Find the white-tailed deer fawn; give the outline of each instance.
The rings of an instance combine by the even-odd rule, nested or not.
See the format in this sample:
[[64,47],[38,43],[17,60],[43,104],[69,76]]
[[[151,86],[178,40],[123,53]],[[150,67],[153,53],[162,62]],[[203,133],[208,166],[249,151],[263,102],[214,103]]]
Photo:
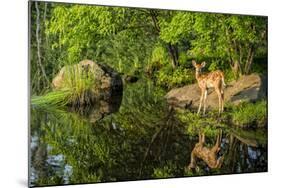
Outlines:
[[223,162],[224,158],[224,156],[218,158],[217,155],[220,150],[221,140],[222,135],[222,131],[220,130],[219,134],[217,135],[217,139],[215,145],[211,148],[206,147],[204,146],[205,140],[205,134],[199,132],[199,139],[198,143],[196,143],[191,153],[191,160],[188,166],[188,170],[193,169],[197,167],[196,163],[197,159],[197,158],[201,159],[211,168],[220,168]]
[[223,72],[219,70],[211,72],[204,74],[201,73],[201,69],[207,64],[205,62],[199,63],[197,65],[196,61],[192,60],[192,63],[196,70],[196,72],[195,76],[199,86],[201,93],[200,101],[197,113],[199,114],[201,109],[202,103],[203,101],[203,114],[205,114],[206,108],[206,101],[208,92],[208,88],[214,88],[214,89],[218,96],[219,102],[219,113],[223,112],[224,108],[224,92],[223,90],[225,85],[224,78],[224,74]]

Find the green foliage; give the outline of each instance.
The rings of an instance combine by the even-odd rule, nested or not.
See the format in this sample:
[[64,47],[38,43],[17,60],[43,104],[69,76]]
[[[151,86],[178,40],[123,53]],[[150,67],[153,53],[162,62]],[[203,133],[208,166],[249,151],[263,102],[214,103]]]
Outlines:
[[209,71],[214,71],[220,69],[221,65],[219,64],[221,64],[218,60],[215,60],[211,61],[211,62],[208,68]]
[[189,84],[193,83],[195,79],[194,76],[194,71],[192,70],[181,67],[178,67],[174,72],[170,66],[166,66],[158,71],[156,75],[156,83],[157,85],[167,89],[170,89],[174,87],[178,87]]
[[190,170],[187,168],[185,168],[184,173],[185,176],[199,176],[206,175],[206,172],[201,168],[197,167],[195,170],[195,171]]
[[73,184],[77,184],[81,183],[82,184],[86,182],[96,183],[101,182],[101,178],[100,175],[95,174],[97,173],[89,174],[85,174],[87,173],[83,174],[84,175],[78,178],[72,179],[71,178],[71,182],[75,183]]
[[161,66],[167,65],[168,63],[168,58],[169,60],[168,55],[166,49],[162,46],[156,46],[153,50],[152,52],[151,63],[156,65],[158,69],[162,67]]
[[189,63],[190,63],[190,60],[186,52],[180,52],[179,55],[179,59],[178,59],[179,61],[179,65],[183,67],[187,67],[189,66],[185,66]]
[[192,26],[194,23],[194,13],[182,12],[177,12],[179,13],[175,13],[170,21],[170,22],[166,20],[165,21],[161,20],[160,25],[161,29],[160,36],[161,39],[168,43],[175,44],[181,43],[184,40],[188,40],[192,38],[193,31],[193,27]]
[[150,76],[154,75],[155,73],[168,64],[169,58],[166,50],[163,46],[158,44],[158,45],[155,46],[151,54],[151,57],[148,62],[145,68],[145,72]]
[[233,108],[232,116],[233,116],[232,120],[235,125],[243,127],[266,127],[267,117],[267,102],[264,100],[263,100],[252,104],[254,103],[242,103],[242,104],[238,106]]
[[52,44],[52,47],[56,49],[63,48],[67,50],[68,56],[68,60],[71,64],[77,62],[81,61],[81,55],[85,57],[90,56],[96,57],[95,52],[86,50],[90,47],[99,48],[99,40],[103,39],[103,38],[115,33],[119,29],[120,25],[124,21],[125,9],[121,8],[117,8],[93,6],[73,5],[67,6],[63,5],[59,5],[54,8],[48,29],[46,31],[47,34],[51,36],[58,35],[58,40]]
[[207,134],[211,136],[215,136],[218,128],[227,128],[231,124],[237,127],[246,128],[253,128],[262,127],[262,128],[266,127],[267,117],[267,103],[264,99],[255,103],[245,102],[237,106],[230,104],[226,104],[226,108],[227,110],[218,117],[217,112],[213,111],[208,112],[206,116],[202,117],[193,112],[187,111],[178,111],[177,116],[181,122],[186,124],[186,130],[188,134],[194,135],[198,134],[198,131],[203,131]]
[[[238,70],[240,74],[246,73],[250,62],[249,55],[251,52],[255,56],[261,54],[266,55],[266,45],[267,41],[265,36],[266,34],[267,20],[261,17],[243,16],[244,17],[233,15],[223,15],[217,14],[207,15],[202,13],[197,15],[196,20],[194,27],[198,36],[192,42],[193,48],[190,53],[196,56],[218,57],[227,62],[232,66],[239,66],[237,70],[234,68],[233,70],[236,74]],[[262,49],[264,50],[254,51],[256,48]]]
[[74,63],[86,58],[104,62],[115,68],[120,72],[127,72],[140,67],[148,59],[152,44],[154,43],[154,36],[149,34],[149,28],[138,26],[147,24],[146,19],[147,19],[144,13],[133,9],[112,7],[95,6],[73,5],[67,6],[61,5],[54,8],[47,32],[48,36],[56,37],[52,45],[54,49],[63,49],[63,51],[67,51],[67,58],[70,64]]
[[186,124],[186,133],[190,135],[197,136],[200,131],[205,133],[206,135],[214,137],[215,136],[218,134],[218,128],[226,128],[226,125],[218,121],[218,120],[215,114],[213,113],[208,114],[208,116],[204,117],[203,118],[196,114],[196,113],[188,111],[184,112],[183,110],[183,112],[179,112],[178,111],[177,116],[182,123]]
[[166,178],[173,177],[170,167],[166,166],[162,167],[164,168],[155,168],[153,173],[153,177],[156,178]]
[[[94,6],[38,2],[40,25],[41,57],[42,65],[45,70],[47,78],[42,75],[38,61],[36,32],[36,10],[33,2],[31,8],[32,12],[31,23],[31,81],[32,95],[38,95],[43,93],[51,87],[49,83],[62,66],[75,64],[86,58],[107,64],[119,72],[129,75],[139,72],[143,74],[144,70],[148,73],[150,79],[156,81],[158,85],[167,88],[180,86],[191,83],[193,79],[190,72],[194,69],[189,65],[191,59],[204,60],[209,64],[209,70],[221,69],[225,72],[226,80],[236,79],[239,75],[253,71],[262,73],[267,69],[265,61],[258,61],[262,58],[267,59],[267,19],[263,17],[215,14],[178,11],[138,9],[116,7]],[[178,63],[173,69],[168,67],[174,60]],[[249,56],[252,52],[253,62]]]

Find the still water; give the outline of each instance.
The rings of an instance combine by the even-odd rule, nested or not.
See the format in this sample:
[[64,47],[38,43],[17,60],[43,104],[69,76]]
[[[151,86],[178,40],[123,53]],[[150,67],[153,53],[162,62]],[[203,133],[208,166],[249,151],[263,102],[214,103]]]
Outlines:
[[164,92],[153,87],[153,84],[137,82],[124,88],[123,96],[114,96],[111,101],[101,101],[91,109],[81,110],[31,107],[30,166],[30,186],[36,186],[103,182],[178,177],[236,173],[257,172],[267,171],[267,130],[245,130],[230,128],[212,129],[211,133],[205,134],[198,130],[188,131],[188,123],[180,121],[176,112],[170,109],[163,99]]

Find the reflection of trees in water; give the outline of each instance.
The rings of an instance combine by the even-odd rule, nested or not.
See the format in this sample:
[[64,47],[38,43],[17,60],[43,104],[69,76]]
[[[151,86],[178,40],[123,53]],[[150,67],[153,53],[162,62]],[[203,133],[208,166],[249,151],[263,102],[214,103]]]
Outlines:
[[[150,178],[154,171],[155,166],[162,168],[169,162],[174,169],[171,174],[181,175],[184,167],[185,159],[184,155],[187,141],[185,137],[183,128],[177,121],[174,116],[173,112],[168,110],[163,102],[155,99],[155,96],[151,96],[152,88],[143,88],[141,92],[137,87],[126,93],[127,96],[123,99],[124,101],[118,113],[107,116],[95,123],[91,123],[79,115],[58,110],[46,112],[38,115],[38,111],[34,111],[33,117],[40,117],[41,125],[36,128],[42,130],[46,133],[39,136],[52,147],[51,154],[63,154],[66,163],[72,166],[72,173],[69,179],[70,183],[108,181]],[[132,101],[132,95],[136,97]]]
[[[226,151],[227,158],[226,156],[224,171],[227,171],[228,173],[235,172],[239,173],[246,172],[256,172],[267,171],[267,147],[265,143],[262,143],[256,136],[256,139],[251,138],[247,137],[243,137],[235,132],[236,131],[232,131],[228,136],[229,143],[228,148]],[[231,171],[227,170],[231,168]],[[246,132],[248,131],[243,131]]]
[[169,113],[160,121],[158,125],[153,125],[157,128],[153,131],[150,131],[154,134],[151,135],[151,139],[147,139],[145,144],[146,148],[142,159],[139,174],[139,178],[150,178],[155,168],[151,168],[150,164],[154,164],[154,166],[158,166],[159,169],[169,166],[169,170],[170,172],[169,176],[181,176],[183,169],[183,165],[185,160],[182,154],[187,152],[185,147],[187,140],[183,132],[183,127],[178,121],[175,117],[173,111],[169,111]]
[[45,125],[43,120],[47,120],[47,114],[39,112],[41,114],[37,116],[32,116],[31,132],[33,133],[30,138],[31,143],[30,146],[31,157],[30,161],[31,165],[30,172],[31,176],[30,178],[32,186],[36,184],[40,185],[44,185],[55,184],[63,183],[63,173],[57,170],[65,168],[63,163],[58,164],[51,158],[55,156],[50,155],[49,150],[50,150],[47,143],[45,142],[44,137],[46,135],[46,131],[40,127],[46,126]]
[[[194,146],[198,141],[198,137],[186,134],[186,125],[179,122],[175,115],[175,112],[166,107],[165,102],[161,100],[161,91],[155,91],[152,86],[127,85],[119,111],[112,114],[108,114],[98,120],[91,123],[87,114],[66,112],[58,109],[45,110],[35,109],[32,110],[31,129],[32,136],[37,136],[40,141],[41,149],[32,149],[32,155],[31,166],[35,168],[36,177],[33,183],[37,185],[48,184],[71,183],[99,182],[169,177],[181,177],[185,175],[197,175],[196,173],[190,174],[185,172],[185,168],[190,161],[190,155]],[[238,165],[241,171],[250,171],[265,170],[266,166],[266,162],[258,164],[262,159],[267,151],[258,146],[255,150],[252,146],[252,150],[240,149],[244,145],[240,142],[250,143],[245,139],[251,136],[244,136],[240,133],[235,136],[229,131],[223,133],[221,145],[221,150],[219,155],[225,154],[225,158],[221,169],[215,171],[208,168],[206,164],[202,161],[198,161],[198,166],[204,170],[200,174],[229,173],[239,172]],[[63,155],[63,160],[59,166],[48,163],[48,157],[57,155]],[[211,147],[216,141],[216,137],[212,135],[207,136],[206,146]],[[72,170],[67,179],[65,173],[66,166],[70,166]],[[255,151],[260,152],[260,155],[254,156]],[[252,159],[248,156],[252,155]]]
[[[93,173],[89,173],[89,169],[93,167],[90,159],[94,152],[92,146],[100,146],[101,158],[102,158],[107,148],[106,145],[102,145],[102,142],[96,142],[92,139],[89,139],[92,133],[91,128],[85,119],[82,119],[77,115],[58,110],[54,112],[41,112],[37,110],[33,115],[35,117],[41,117],[41,124],[36,129],[31,131],[34,134],[37,130],[45,133],[40,135],[40,139],[45,146],[50,148],[50,152],[45,152],[44,158],[40,157],[32,153],[32,155],[40,164],[44,164],[40,168],[36,168],[36,175],[37,177],[33,184],[37,185],[48,184],[69,183],[88,182],[88,180],[93,180],[98,181],[100,178]],[[63,154],[64,162],[65,163],[58,167],[54,162],[50,165],[47,160],[49,158],[53,155]],[[70,176],[67,181],[62,180],[65,174],[64,173],[66,164],[72,168]],[[45,167],[49,165],[56,168],[48,173],[41,174],[41,170],[48,172]],[[32,166],[36,166],[36,162],[31,160]]]

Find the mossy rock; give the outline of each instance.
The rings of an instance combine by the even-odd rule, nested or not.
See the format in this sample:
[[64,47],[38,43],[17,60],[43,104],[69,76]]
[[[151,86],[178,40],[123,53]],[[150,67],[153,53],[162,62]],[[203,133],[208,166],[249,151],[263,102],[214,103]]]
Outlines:
[[[77,64],[64,66],[53,79],[52,82],[53,90],[60,90],[69,89],[73,91],[73,93],[78,93],[79,97],[79,104],[90,104],[99,99],[106,100],[110,100],[114,96],[118,95],[122,95],[123,90],[123,86],[122,79],[118,72],[106,65],[89,60],[83,60]],[[80,93],[86,94],[86,96],[80,95]]]

